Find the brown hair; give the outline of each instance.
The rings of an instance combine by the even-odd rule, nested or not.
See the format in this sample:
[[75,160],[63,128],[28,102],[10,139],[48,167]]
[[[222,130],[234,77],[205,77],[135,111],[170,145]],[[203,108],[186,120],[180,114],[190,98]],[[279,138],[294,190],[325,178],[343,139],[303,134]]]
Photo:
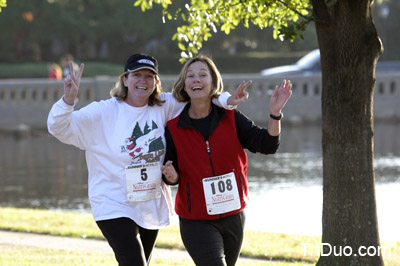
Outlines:
[[[112,97],[117,97],[118,101],[123,101],[127,98],[128,89],[124,84],[124,77],[126,77],[131,73],[127,71],[127,72],[122,73],[118,78],[118,80],[114,86],[110,91],[111,98]],[[160,99],[160,96],[163,91],[163,90],[159,76],[156,73],[155,78],[156,82],[155,83],[155,88],[153,92],[150,96],[148,101],[148,105],[151,106],[157,105],[160,106],[166,101]]]
[[189,102],[190,98],[184,89],[185,87],[185,80],[187,75],[188,69],[190,65],[196,62],[201,62],[205,63],[208,67],[210,71],[212,79],[212,83],[213,87],[211,93],[211,97],[214,98],[218,97],[223,91],[223,83],[221,75],[215,64],[212,59],[208,56],[200,54],[193,58],[192,58],[186,62],[181,71],[179,76],[175,82],[174,82],[172,91],[175,98],[180,102]]

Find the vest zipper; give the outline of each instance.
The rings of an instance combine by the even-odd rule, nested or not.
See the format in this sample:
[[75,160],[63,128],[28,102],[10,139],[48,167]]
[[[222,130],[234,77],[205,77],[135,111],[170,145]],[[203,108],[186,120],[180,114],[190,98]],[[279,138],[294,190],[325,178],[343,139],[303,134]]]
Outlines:
[[240,189],[241,187],[240,192],[242,195],[242,197],[240,197],[241,203],[241,207],[244,202],[244,193],[243,180],[242,175],[239,171],[240,185]]
[[[215,176],[215,172],[214,170],[211,154],[211,152],[208,140],[206,140],[207,152],[209,156],[211,168],[212,170],[212,175]],[[219,219],[223,218],[223,215],[221,214],[219,214]]]
[[212,161],[211,153],[208,140],[206,140],[207,152],[209,156],[211,168],[212,168],[212,173],[214,177],[215,175],[215,173]]
[[189,213],[191,213],[191,196],[190,187],[190,183],[187,183],[187,204]]

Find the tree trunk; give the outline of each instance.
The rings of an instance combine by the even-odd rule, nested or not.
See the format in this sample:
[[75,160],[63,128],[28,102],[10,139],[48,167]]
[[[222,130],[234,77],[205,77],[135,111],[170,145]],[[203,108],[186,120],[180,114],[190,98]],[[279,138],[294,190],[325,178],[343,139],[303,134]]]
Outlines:
[[323,217],[321,254],[317,266],[342,266],[346,265],[375,266],[383,265],[382,257],[378,255],[379,239],[375,197],[375,181],[373,163],[373,95],[375,83],[375,65],[383,49],[372,18],[371,8],[372,0],[312,0],[313,7],[316,17],[316,28],[321,55],[322,75],[322,137],[323,159]]

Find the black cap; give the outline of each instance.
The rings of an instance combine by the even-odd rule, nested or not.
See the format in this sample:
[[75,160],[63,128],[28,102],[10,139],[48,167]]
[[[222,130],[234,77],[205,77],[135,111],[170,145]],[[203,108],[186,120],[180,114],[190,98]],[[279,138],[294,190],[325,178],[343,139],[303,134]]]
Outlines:
[[128,59],[125,66],[124,71],[133,72],[142,69],[149,69],[158,74],[158,63],[156,59],[153,56],[145,54],[132,54]]

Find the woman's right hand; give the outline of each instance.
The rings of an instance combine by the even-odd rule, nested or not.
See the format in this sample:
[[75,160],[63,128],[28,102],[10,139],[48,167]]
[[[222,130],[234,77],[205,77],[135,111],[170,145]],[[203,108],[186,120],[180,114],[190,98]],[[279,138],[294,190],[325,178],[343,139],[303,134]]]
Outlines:
[[80,82],[82,75],[84,67],[84,64],[81,64],[80,68],[78,73],[75,73],[72,60],[69,62],[70,74],[70,75],[65,78],[64,83],[64,94],[63,98],[64,102],[68,104],[69,105],[73,105],[78,94]]
[[244,81],[243,80],[235,91],[233,95],[228,98],[227,103],[229,105],[235,106],[235,108],[240,104],[246,102],[248,98],[248,93],[245,89],[252,84],[252,81],[251,80],[246,82]]

